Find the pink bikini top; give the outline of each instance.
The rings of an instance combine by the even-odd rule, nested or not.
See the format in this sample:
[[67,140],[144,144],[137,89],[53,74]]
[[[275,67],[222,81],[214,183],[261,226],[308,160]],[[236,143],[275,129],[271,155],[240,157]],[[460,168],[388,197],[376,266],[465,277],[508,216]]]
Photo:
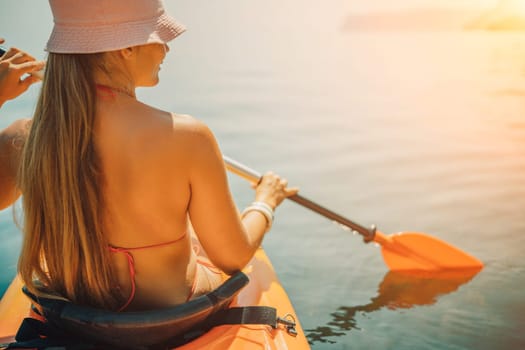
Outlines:
[[[174,240],[162,243],[144,246],[128,248],[112,246],[110,244],[108,247],[111,253],[121,253],[125,254],[128,262],[128,266],[131,282],[131,291],[129,296],[125,304],[117,310],[120,312],[127,308],[135,297],[136,290],[135,273],[136,275],[135,269],[134,260],[133,256],[131,252],[133,251],[154,248],[165,246],[173,244],[183,239],[187,235],[185,234],[180,237]],[[190,299],[193,293],[189,293],[188,300]]]

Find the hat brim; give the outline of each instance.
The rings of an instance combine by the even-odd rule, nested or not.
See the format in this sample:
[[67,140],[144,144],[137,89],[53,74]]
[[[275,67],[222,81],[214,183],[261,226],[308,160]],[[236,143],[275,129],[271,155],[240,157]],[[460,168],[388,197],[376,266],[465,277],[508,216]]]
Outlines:
[[185,26],[179,23],[173,18],[165,12],[154,19],[145,21],[114,24],[91,26],[65,26],[57,23],[55,24],[45,50],[52,53],[78,53],[85,54],[112,51],[128,47],[154,43],[159,43],[164,44],[174,39],[186,30]]

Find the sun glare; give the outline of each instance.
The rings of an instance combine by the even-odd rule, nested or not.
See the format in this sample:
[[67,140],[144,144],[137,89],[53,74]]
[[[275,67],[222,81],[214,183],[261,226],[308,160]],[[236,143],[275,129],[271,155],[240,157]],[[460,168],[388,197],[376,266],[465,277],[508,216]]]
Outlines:
[[500,0],[498,8],[506,13],[521,14],[525,14],[525,0]]
[[524,14],[525,12],[525,1],[521,0],[522,1],[516,1],[516,9],[519,13]]

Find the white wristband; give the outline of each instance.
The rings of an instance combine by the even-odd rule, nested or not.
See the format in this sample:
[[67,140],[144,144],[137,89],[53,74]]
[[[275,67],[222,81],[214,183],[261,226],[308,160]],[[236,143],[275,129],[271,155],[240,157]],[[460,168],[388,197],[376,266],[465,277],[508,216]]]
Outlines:
[[271,207],[267,204],[263,202],[253,202],[251,205],[244,209],[241,215],[241,218],[245,218],[244,217],[248,212],[253,211],[257,211],[262,214],[265,218],[267,222],[267,226],[265,232],[269,231],[273,223],[274,217],[274,213]]
[[264,202],[260,201],[256,201],[251,204],[251,206],[254,206],[262,208],[262,209],[268,211],[266,212],[270,213],[273,222],[274,216],[274,211],[270,205]]

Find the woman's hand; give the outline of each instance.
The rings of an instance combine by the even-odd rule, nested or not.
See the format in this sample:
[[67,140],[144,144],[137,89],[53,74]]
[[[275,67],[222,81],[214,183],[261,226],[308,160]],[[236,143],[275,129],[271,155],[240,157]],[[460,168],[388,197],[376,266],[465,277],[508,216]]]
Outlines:
[[255,200],[264,202],[271,206],[275,210],[276,207],[286,198],[296,194],[299,190],[295,187],[291,188],[287,188],[288,183],[287,179],[283,178],[276,174],[270,171],[264,174],[261,179],[258,185],[256,185],[256,196]]
[[[34,75],[29,75],[24,78],[22,78],[24,74],[34,73],[39,71],[44,68],[45,62],[41,61],[36,61],[34,57],[16,48],[10,48],[4,55],[0,57],[0,106],[8,100],[16,98],[28,89],[30,85],[40,80]],[[4,39],[0,38],[0,44],[4,42]]]

